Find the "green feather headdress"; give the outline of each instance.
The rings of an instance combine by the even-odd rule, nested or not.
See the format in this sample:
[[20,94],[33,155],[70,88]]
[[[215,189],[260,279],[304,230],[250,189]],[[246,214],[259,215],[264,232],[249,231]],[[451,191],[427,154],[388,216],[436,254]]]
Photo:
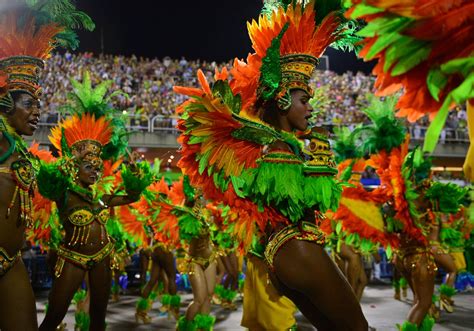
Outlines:
[[370,125],[365,125],[357,129],[353,133],[357,140],[356,143],[362,154],[375,154],[383,150],[389,152],[394,148],[400,146],[404,141],[406,137],[406,128],[402,122],[395,117],[394,112],[395,106],[397,101],[397,97],[388,97],[383,100],[372,96],[370,105],[364,110],[364,112],[372,122]]
[[333,149],[335,153],[336,162],[339,163],[345,160],[350,159],[357,159],[363,157],[361,150],[356,148],[356,145],[354,140],[354,136],[351,130],[347,127],[337,127],[333,129],[335,135],[334,140]]
[[417,184],[426,179],[430,178],[432,165],[432,158],[425,156],[418,146],[406,155],[403,165],[403,169],[407,169],[407,173],[408,173],[411,180],[416,184]]
[[[267,0],[264,4],[259,20],[248,25],[249,33],[257,57],[260,57],[261,65],[258,69],[260,73],[257,91],[257,98],[263,101],[276,100],[281,109],[287,109],[291,104],[290,89],[302,89],[312,96],[313,92],[308,83],[318,63],[318,59],[329,45],[343,50],[353,50],[355,43],[360,39],[354,35],[357,30],[357,25],[355,21],[350,22],[344,19],[342,1],[332,0],[305,1],[301,0]],[[242,73],[245,70],[237,69]]]
[[431,201],[434,208],[437,211],[445,213],[451,213],[453,214],[458,212],[465,198],[468,193],[468,188],[463,188],[453,183],[447,183],[433,182],[430,187],[425,193],[425,197]]
[[110,121],[113,128],[111,138],[109,143],[102,148],[102,159],[107,160],[116,160],[126,154],[126,149],[128,145],[128,137],[129,133],[126,128],[125,121],[125,116],[111,105],[111,99],[118,95],[123,95],[128,96],[121,91],[115,91],[107,95],[112,84],[112,80],[107,80],[100,83],[93,87],[89,71],[85,71],[83,75],[82,83],[71,78],[71,83],[73,87],[73,92],[68,94],[69,103],[59,109],[64,113],[77,114],[80,118],[84,113],[93,114],[96,119],[104,117]]

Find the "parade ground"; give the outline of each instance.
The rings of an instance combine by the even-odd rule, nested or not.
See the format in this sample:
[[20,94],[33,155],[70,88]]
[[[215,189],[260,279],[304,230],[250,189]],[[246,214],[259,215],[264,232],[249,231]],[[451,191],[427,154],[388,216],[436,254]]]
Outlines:
[[[362,307],[369,324],[378,331],[397,331],[396,324],[404,320],[410,308],[412,300],[412,293],[408,291],[408,299],[404,301],[397,301],[393,299],[393,289],[387,285],[372,285],[366,288],[362,301]],[[160,303],[156,301],[150,314],[153,318],[151,324],[145,325],[136,323],[134,315],[137,295],[128,294],[122,295],[119,302],[109,302],[107,320],[108,330],[113,331],[140,330],[175,330],[175,322],[159,312]],[[451,315],[442,311],[440,321],[434,326],[433,331],[449,331],[474,330],[474,291],[458,294],[455,297],[455,311]],[[242,302],[237,300],[238,310],[231,312],[213,304],[212,312],[217,318],[214,331],[232,330],[245,330],[240,325],[242,313]],[[43,320],[47,293],[40,293],[37,305],[39,322]],[[301,314],[297,314],[298,330],[305,331],[316,330],[304,318]],[[64,321],[68,331],[74,330],[74,307],[72,304]],[[185,313],[185,308],[192,299],[192,294],[183,294],[181,313]]]

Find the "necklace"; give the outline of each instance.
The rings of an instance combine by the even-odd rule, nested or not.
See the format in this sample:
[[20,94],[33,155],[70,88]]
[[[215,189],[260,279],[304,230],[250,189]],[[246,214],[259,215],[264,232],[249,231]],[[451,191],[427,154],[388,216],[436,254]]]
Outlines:
[[78,195],[84,200],[92,204],[97,204],[100,200],[97,196],[96,192],[93,191],[95,190],[90,190],[79,186],[79,185],[72,183],[70,189]]

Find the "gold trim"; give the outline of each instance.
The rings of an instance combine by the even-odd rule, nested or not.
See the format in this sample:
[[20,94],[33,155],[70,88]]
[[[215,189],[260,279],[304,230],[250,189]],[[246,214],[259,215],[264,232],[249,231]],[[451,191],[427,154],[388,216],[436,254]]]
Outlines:
[[57,279],[61,275],[64,264],[66,261],[76,265],[86,270],[90,270],[92,268],[98,263],[102,262],[105,258],[111,254],[114,248],[114,245],[112,241],[109,241],[105,246],[96,253],[92,255],[87,255],[76,252],[65,247],[61,245],[58,249],[57,253],[58,257],[58,260],[55,267],[55,276]]
[[325,236],[323,232],[315,224],[307,222],[301,222],[300,224],[290,225],[284,228],[275,234],[271,236],[268,242],[264,253],[266,262],[267,262],[271,269],[273,269],[274,258],[282,246],[292,239],[314,242],[318,244],[323,245],[325,241]]

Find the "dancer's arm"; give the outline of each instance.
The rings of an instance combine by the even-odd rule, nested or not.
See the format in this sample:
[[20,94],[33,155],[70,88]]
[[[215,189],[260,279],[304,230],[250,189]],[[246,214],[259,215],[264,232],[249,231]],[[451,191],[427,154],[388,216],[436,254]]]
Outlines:
[[110,207],[112,207],[129,204],[138,201],[142,192],[150,185],[153,180],[153,177],[150,171],[149,164],[147,163],[132,163],[129,167],[123,168],[122,173],[122,178],[125,189],[126,195],[104,195],[102,198],[103,202],[107,204]]

